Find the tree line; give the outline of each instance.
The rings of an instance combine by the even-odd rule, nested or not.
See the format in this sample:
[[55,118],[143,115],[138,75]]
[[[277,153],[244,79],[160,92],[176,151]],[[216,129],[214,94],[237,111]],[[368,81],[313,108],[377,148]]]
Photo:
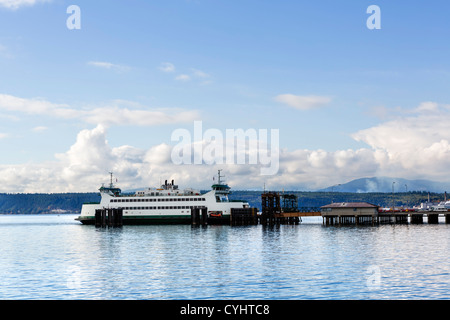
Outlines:
[[0,194],[0,214],[37,214],[60,213],[79,213],[81,210],[82,204],[88,202],[100,202],[100,195],[97,193],[74,193],[34,194],[4,194]]
[[[439,193],[416,192],[394,193],[356,193],[334,192],[317,192],[285,191],[284,194],[293,194],[298,197],[298,207],[317,208],[335,202],[366,202],[383,207],[410,207],[417,206],[426,201],[437,202],[444,201],[447,195]],[[27,194],[8,194],[4,193],[0,195],[0,214],[21,214],[80,213],[83,203],[99,202],[101,198],[99,193],[79,193]],[[249,202],[250,206],[261,209],[261,191],[250,191],[238,190],[232,192],[229,197],[230,201],[237,200],[243,200]]]

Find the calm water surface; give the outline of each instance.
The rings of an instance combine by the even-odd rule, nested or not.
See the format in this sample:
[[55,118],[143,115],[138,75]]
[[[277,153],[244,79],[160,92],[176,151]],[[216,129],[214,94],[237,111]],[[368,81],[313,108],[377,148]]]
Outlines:
[[74,215],[16,216],[0,215],[0,299],[242,299],[450,299],[450,225],[445,224],[357,226],[323,226],[320,218],[306,218],[301,225],[284,225],[277,227],[250,226],[246,227],[212,226],[204,227],[178,226],[125,226],[119,229],[97,228],[78,224]]

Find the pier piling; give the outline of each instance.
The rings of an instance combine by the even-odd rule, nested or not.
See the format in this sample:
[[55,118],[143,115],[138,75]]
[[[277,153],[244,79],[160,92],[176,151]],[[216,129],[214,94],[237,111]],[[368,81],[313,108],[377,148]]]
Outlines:
[[95,226],[98,227],[119,227],[123,226],[123,209],[121,208],[117,208],[112,209],[108,208],[105,208],[101,209],[97,209],[95,212]]
[[191,225],[207,225],[208,214],[207,210],[208,211],[206,207],[198,208],[191,207]]
[[428,223],[431,224],[438,224],[438,220],[439,214],[429,214],[427,215],[428,217]]
[[257,209],[258,208],[232,208],[231,211],[230,223],[232,226],[243,225],[254,225],[258,224]]

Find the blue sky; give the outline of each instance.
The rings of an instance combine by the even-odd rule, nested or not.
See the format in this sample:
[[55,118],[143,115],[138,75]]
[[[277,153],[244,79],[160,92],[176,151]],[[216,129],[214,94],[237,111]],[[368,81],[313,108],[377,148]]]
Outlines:
[[[94,191],[110,169],[119,177],[123,187],[135,187],[156,184],[160,178],[174,178],[185,186],[207,187],[216,169],[223,168],[234,188],[261,188],[264,183],[274,188],[311,189],[325,187],[365,176],[384,175],[442,180],[449,171],[450,133],[445,124],[449,120],[450,40],[449,3],[438,1],[336,1],[210,0],[130,1],[0,0],[0,181],[4,192]],[[280,172],[272,177],[260,176],[255,166],[185,165],[176,167],[170,162],[171,134],[177,127],[192,130],[195,119],[202,121],[204,128],[231,129],[280,129]],[[374,4],[381,8],[381,30],[369,30],[366,25],[368,6]],[[77,4],[81,11],[81,30],[69,30],[66,25],[68,6]]]

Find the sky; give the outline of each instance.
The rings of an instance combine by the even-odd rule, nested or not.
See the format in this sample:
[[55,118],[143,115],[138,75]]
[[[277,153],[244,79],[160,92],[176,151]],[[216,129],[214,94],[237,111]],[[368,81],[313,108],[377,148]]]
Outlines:
[[[118,186],[124,189],[158,186],[161,181],[174,179],[180,187],[209,188],[219,169],[233,189],[313,190],[339,185],[356,178],[383,176],[449,182],[450,172],[450,18],[450,3],[442,1],[326,0],[309,1],[293,0],[95,0],[0,0],[0,192],[92,192],[109,181],[109,172],[113,172]],[[225,133],[240,130],[257,134],[247,141],[244,151],[235,148],[235,153],[247,154],[246,161],[225,161],[218,150],[229,150],[231,143]],[[174,161],[174,151],[185,145],[195,154],[200,152],[200,163]],[[260,169],[269,165],[276,170],[267,175]],[[261,158],[265,151],[271,158],[270,165]],[[214,150],[214,161],[206,161],[210,150]],[[180,130],[185,133],[182,139],[173,139]],[[371,5],[376,5],[380,11],[367,11]],[[375,20],[380,28],[369,28]],[[252,163],[250,155],[260,155]],[[211,140],[207,132],[217,134]],[[195,130],[201,124],[200,136]]]

